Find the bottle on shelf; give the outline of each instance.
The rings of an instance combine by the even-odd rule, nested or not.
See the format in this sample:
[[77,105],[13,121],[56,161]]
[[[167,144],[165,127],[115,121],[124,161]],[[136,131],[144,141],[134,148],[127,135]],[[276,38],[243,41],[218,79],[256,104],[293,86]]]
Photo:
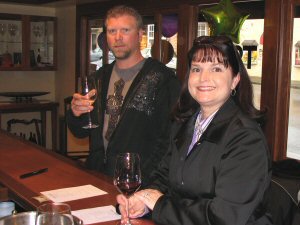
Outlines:
[[2,61],[1,66],[4,67],[12,67],[13,63],[12,58],[12,56],[7,50],[6,53],[5,52],[2,56]]
[[37,141],[35,133],[31,132],[30,131],[30,136],[28,140],[36,144],[37,144]]
[[37,60],[37,64],[38,66],[41,65],[41,60],[40,49],[38,49],[37,58],[36,62]]
[[37,140],[36,135],[37,134],[33,133],[32,140],[33,143],[37,144]]
[[26,134],[21,132],[20,133],[20,137],[24,139],[26,139]]
[[29,139],[28,140],[32,142],[33,140],[33,136],[32,132],[30,132]]

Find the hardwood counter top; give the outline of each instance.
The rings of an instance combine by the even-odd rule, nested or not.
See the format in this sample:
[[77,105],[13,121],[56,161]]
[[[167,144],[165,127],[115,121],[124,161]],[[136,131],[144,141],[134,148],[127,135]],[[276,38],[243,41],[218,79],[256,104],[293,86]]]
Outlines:
[[[33,212],[40,203],[32,197],[40,196],[40,192],[45,191],[69,187],[73,187],[90,184],[109,193],[104,195],[67,202],[71,207],[72,210],[97,207],[108,205],[115,205],[116,202],[115,197],[118,193],[112,182],[112,179],[105,176],[99,173],[92,172],[85,169],[75,162],[56,153],[7,133],[1,130],[0,133],[0,184],[8,189],[8,197],[25,209]],[[20,179],[19,175],[40,169],[42,168],[48,168],[47,172],[24,179]],[[154,223],[148,220],[139,220],[139,224],[144,225],[153,225]],[[116,224],[116,221],[100,223],[101,224],[109,225]]]

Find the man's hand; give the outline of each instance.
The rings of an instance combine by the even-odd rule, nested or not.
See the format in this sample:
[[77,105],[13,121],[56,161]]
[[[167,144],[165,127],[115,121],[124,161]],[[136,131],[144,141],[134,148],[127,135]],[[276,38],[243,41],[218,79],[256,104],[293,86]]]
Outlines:
[[84,95],[84,96],[78,93],[74,93],[73,96],[73,98],[71,102],[71,109],[74,115],[77,117],[85,113],[92,111],[94,108],[91,104],[90,100],[89,102],[89,97],[95,95],[97,91],[93,90],[86,95]]

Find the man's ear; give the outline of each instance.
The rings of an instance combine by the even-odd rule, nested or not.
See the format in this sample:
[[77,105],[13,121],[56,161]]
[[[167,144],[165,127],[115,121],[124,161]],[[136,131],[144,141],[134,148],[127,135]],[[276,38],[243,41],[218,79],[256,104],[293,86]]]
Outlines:
[[141,43],[142,42],[142,38],[144,33],[144,31],[145,30],[141,29],[137,32],[139,32],[139,42]]

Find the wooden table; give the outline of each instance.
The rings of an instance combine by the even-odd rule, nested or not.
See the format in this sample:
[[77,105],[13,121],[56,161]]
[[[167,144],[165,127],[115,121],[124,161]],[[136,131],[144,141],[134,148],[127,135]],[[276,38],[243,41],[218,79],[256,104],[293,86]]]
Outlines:
[[19,102],[2,102],[4,101],[0,102],[0,129],[1,127],[1,114],[8,113],[13,113],[34,112],[40,112],[41,118],[41,128],[42,146],[46,147],[46,112],[49,111],[51,112],[52,138],[52,150],[55,151],[57,150],[57,109],[59,104],[57,102],[45,101],[23,102],[17,103]]
[[[0,131],[0,186],[8,188],[8,198],[14,201],[26,210],[30,211],[35,210],[40,203],[32,197],[39,196],[42,191],[85,185],[90,184],[107,192],[109,194],[67,202],[71,207],[72,210],[97,207],[108,205],[116,205],[115,197],[118,193],[116,189],[113,185],[111,179],[99,173],[93,173],[86,170],[74,161],[68,159],[56,153],[22,139],[4,131]],[[30,171],[34,171],[46,167],[48,168],[48,172],[44,173],[24,179],[20,179],[19,176]],[[138,220],[140,225],[155,225],[151,220]],[[111,222],[99,223],[106,225],[115,225],[117,221],[109,221]]]

